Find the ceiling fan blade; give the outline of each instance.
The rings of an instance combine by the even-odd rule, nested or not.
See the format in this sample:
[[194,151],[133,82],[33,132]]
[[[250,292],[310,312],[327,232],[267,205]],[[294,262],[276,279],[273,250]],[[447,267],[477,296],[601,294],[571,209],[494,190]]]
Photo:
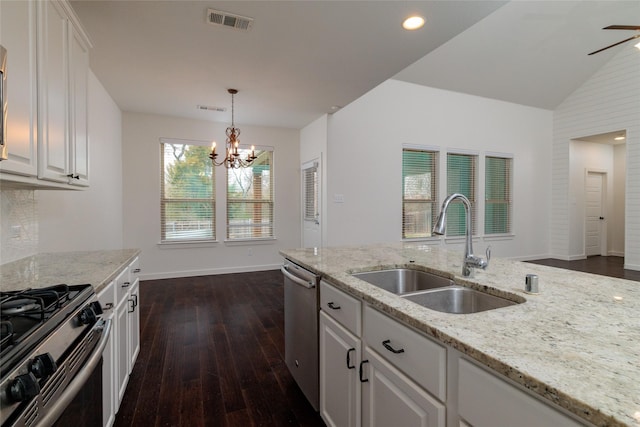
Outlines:
[[624,25],[612,25],[602,28],[605,29],[609,29],[628,30],[640,30],[640,26]]
[[600,49],[590,53],[587,55],[592,55],[603,51],[616,46],[622,44],[626,42],[640,37],[640,33],[629,38],[623,40],[616,43]]

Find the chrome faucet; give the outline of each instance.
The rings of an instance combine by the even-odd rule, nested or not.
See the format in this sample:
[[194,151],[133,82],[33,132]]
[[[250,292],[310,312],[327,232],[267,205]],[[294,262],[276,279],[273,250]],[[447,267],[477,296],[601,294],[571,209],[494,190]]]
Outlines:
[[440,213],[433,228],[433,233],[439,235],[444,235],[446,227],[446,213],[450,203],[456,199],[460,199],[464,206],[466,217],[466,239],[465,252],[463,261],[462,272],[463,277],[472,277],[473,273],[472,268],[478,268],[487,269],[490,258],[490,247],[487,248],[486,255],[486,260],[480,257],[473,255],[472,240],[472,231],[471,204],[467,197],[462,194],[457,193],[453,193],[444,200]]

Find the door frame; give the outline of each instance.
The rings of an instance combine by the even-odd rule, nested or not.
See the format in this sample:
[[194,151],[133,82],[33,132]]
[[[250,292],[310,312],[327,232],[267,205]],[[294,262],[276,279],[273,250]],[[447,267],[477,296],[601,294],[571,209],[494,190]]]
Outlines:
[[307,219],[305,219],[305,175],[304,170],[315,167],[317,176],[317,213],[315,221],[317,228],[317,235],[318,243],[315,247],[322,247],[322,171],[322,163],[321,156],[309,160],[301,163],[300,174],[300,208],[301,230],[301,241],[302,247],[308,247],[308,245],[305,241],[305,232]]

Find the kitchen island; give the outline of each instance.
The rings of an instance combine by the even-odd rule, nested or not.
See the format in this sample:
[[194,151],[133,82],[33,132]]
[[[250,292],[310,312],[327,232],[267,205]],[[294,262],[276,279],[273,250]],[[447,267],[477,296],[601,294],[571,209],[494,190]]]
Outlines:
[[[317,273],[333,285],[407,325],[458,351],[495,372],[506,377],[540,397],[555,404],[591,424],[601,426],[640,426],[640,285],[636,282],[501,259],[492,259],[488,269],[476,271],[474,278],[461,278],[462,253],[420,244],[398,243],[357,247],[296,249],[280,251],[283,256]],[[398,267],[413,268],[449,277],[459,284],[525,303],[467,315],[443,313],[427,309],[354,277],[350,273]],[[534,296],[523,291],[525,274],[536,274],[539,278],[540,293]]]

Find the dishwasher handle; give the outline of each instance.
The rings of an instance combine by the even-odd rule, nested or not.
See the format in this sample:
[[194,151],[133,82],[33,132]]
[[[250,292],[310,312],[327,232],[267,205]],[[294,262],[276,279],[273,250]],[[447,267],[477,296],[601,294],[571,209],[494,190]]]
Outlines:
[[286,266],[283,265],[281,268],[281,271],[285,277],[289,279],[295,283],[309,289],[315,288],[315,283],[314,283],[310,281],[306,281],[294,275],[287,270]]

